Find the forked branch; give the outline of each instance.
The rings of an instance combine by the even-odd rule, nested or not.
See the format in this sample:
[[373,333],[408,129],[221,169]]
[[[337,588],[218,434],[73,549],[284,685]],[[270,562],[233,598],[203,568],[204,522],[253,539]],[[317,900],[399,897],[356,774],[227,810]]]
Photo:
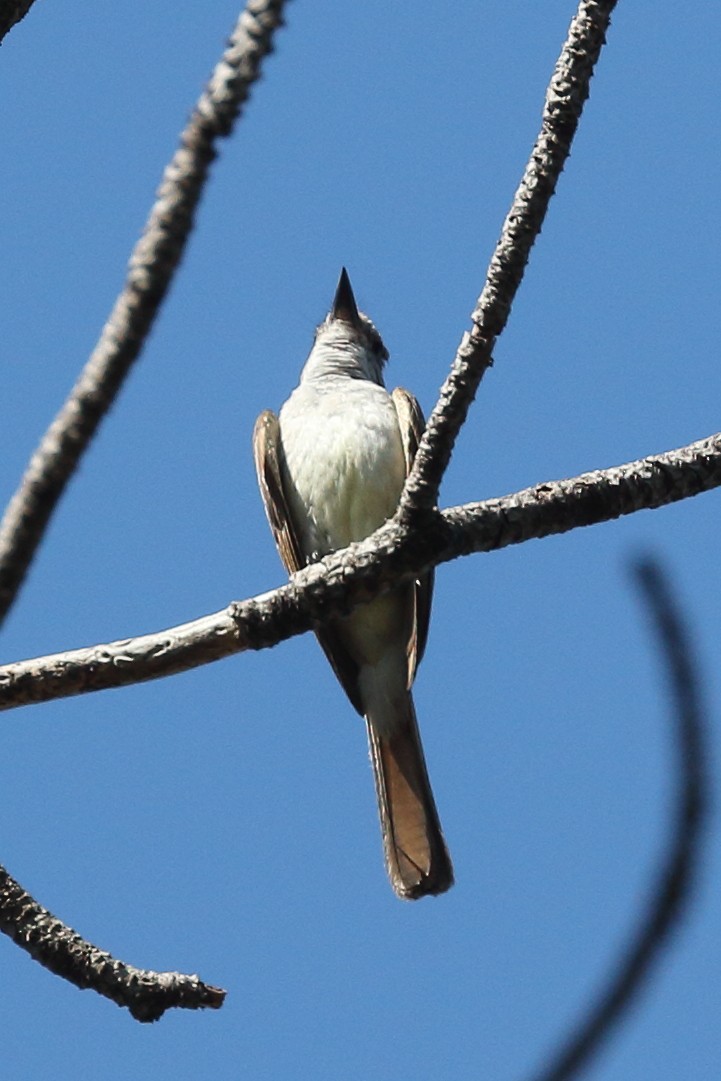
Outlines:
[[329,556],[295,575],[290,583],[268,593],[230,605],[220,612],[156,633],[6,665],[0,669],[0,710],[144,681],[170,675],[244,651],[262,649],[307,630],[333,613],[349,609],[440,563],[477,552],[486,552],[617,518],[645,508],[656,508],[721,485],[721,434],[681,449],[611,469],[537,486],[506,497],[432,513],[421,531],[392,521],[363,542]]
[[539,234],[551,199],[568,156],[589,90],[590,81],[602,48],[616,0],[581,0],[552,76],[546,95],[541,128],[509,211],[487,273],[486,281],[472,316],[473,326],[463,337],[428,423],[401,501],[403,517],[409,521],[416,515],[430,511],[438,502],[439,489],[457,437],[484,374],[492,362],[492,353],[496,340],[506,326],[511,307],[523,277],[533,243]]
[[[666,504],[721,485],[721,436],[629,465],[535,487],[506,498],[435,512],[439,487],[459,431],[501,333],[571,145],[615,1],[581,0],[548,90],[541,129],[490,265],[487,280],[419,449],[398,516],[368,540],[303,571],[285,587],[168,631],[0,668],[0,706],[5,708],[157,678],[248,649],[259,649],[304,631],[333,612],[346,610],[439,563],[473,552],[487,551]],[[0,526],[0,621],[16,596],[62,492],[141,349],[181,258],[219,137],[228,135],[281,23],[284,0],[250,0],[225,51],[181,138],[181,145],[165,173],[145,231],[132,256],[125,287],[75,388],[38,448]],[[683,771],[676,835],[655,899],[610,990],[541,1079],[555,1081],[570,1077],[598,1045],[638,987],[683,908],[696,865],[705,798],[703,731],[690,653],[658,572],[646,567],[641,576],[663,634],[678,703],[680,760]],[[91,987],[127,1008],[139,1020],[154,1020],[171,1006],[218,1007],[225,993],[190,976],[136,969],[95,948],[40,906],[0,869],[0,928],[44,965],[81,987]],[[425,516],[422,530],[410,528],[419,515]]]

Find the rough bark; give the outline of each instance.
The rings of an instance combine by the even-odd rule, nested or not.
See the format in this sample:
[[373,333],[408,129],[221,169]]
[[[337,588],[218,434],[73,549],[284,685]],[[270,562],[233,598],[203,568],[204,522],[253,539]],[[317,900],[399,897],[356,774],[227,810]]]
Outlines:
[[418,576],[433,566],[472,553],[486,552],[610,520],[645,509],[658,508],[721,485],[721,434],[683,448],[607,470],[583,474],[571,479],[538,485],[504,498],[428,513],[423,522],[410,528],[392,520],[366,541],[330,556],[298,573],[287,586],[241,602],[233,602],[224,610],[160,632],[15,663],[0,668],[0,710],[164,677],[241,652],[270,647],[285,639],[304,632],[334,612],[345,612],[397,584],[399,580]]

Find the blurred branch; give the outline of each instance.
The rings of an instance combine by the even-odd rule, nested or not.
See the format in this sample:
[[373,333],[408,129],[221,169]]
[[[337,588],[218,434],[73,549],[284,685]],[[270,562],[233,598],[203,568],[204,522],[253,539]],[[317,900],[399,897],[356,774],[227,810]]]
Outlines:
[[564,1044],[552,1064],[537,1075],[535,1081],[564,1081],[577,1075],[627,1012],[688,907],[700,862],[702,833],[709,802],[709,785],[706,768],[709,752],[706,742],[706,723],[697,664],[680,611],[662,569],[652,561],[643,561],[636,566],[635,575],[657,635],[673,703],[676,732],[677,805],[668,852],[645,913],[607,988],[585,1018]]
[[82,989],[91,989],[128,1009],[136,1020],[147,1022],[159,1019],[166,1010],[175,1007],[190,1009],[221,1008],[226,991],[205,984],[196,976],[139,969],[123,963],[92,945],[42,907],[0,867],[0,929],[46,968]]
[[271,52],[274,32],[281,25],[284,0],[249,0],[226,49],[181,136],[180,145],[166,169],[146,227],[131,256],[126,281],[95,348],[70,395],[37,448],[0,524],[0,623],[12,605],[37,550],[54,509],[98,427],[116,397],[151,328],[183,254],[219,137],[227,136],[260,73],[261,61]]
[[429,512],[437,503],[440,484],[451,457],[453,447],[485,371],[491,366],[494,343],[507,324],[512,304],[523,277],[533,243],[539,234],[551,199],[564,166],[588,95],[590,81],[602,47],[616,0],[581,0],[547,89],[540,132],[506,218],[487,273],[487,279],[472,316],[473,328],[464,335],[428,423],[400,503],[405,521],[410,521],[416,512]]
[[24,18],[35,0],[0,0],[0,43],[9,31],[15,25]]
[[0,668],[0,710],[135,683],[187,670],[243,651],[266,648],[309,629],[335,612],[345,612],[398,584],[400,580],[414,578],[434,565],[476,552],[484,552],[606,521],[644,509],[657,508],[721,485],[721,434],[683,448],[604,471],[591,472],[568,480],[542,484],[507,497],[433,513],[419,530],[392,520],[365,541],[335,553],[295,574],[289,584],[242,602],[234,602],[224,610],[160,632],[6,665]]

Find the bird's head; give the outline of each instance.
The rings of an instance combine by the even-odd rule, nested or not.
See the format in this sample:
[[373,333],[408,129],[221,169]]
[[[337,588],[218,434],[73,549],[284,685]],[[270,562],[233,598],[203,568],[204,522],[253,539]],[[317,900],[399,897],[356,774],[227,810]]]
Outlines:
[[332,306],[324,321],[317,328],[313,347],[306,370],[310,365],[313,372],[322,367],[326,374],[346,374],[354,378],[365,378],[383,386],[383,367],[389,356],[378,331],[370,319],[358,310],[347,271],[343,267],[339,280]]

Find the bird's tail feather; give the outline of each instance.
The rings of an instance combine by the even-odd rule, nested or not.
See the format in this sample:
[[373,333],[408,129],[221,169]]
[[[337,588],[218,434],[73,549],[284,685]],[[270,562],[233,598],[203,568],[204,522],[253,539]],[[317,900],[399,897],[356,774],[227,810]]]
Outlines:
[[412,699],[408,692],[401,707],[403,714],[389,733],[387,724],[380,731],[370,715],[366,720],[380,816],[386,864],[391,883],[398,896],[405,899],[416,899],[428,894],[438,894],[448,890],[453,883],[453,870],[443,836],[428,776]]

